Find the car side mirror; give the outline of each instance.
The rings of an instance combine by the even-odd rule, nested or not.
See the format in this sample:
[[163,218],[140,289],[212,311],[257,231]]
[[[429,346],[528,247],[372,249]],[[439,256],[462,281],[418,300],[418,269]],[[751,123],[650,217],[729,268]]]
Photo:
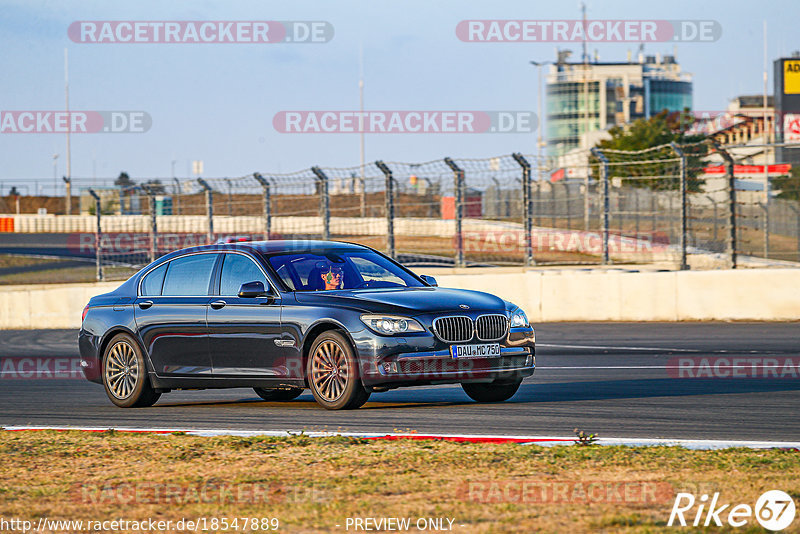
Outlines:
[[253,298],[267,296],[268,294],[264,286],[263,282],[259,281],[253,281],[242,284],[238,293],[238,296],[242,298]]
[[429,285],[434,287],[438,287],[438,284],[435,278],[431,276],[427,275],[420,275],[420,277],[423,281]]

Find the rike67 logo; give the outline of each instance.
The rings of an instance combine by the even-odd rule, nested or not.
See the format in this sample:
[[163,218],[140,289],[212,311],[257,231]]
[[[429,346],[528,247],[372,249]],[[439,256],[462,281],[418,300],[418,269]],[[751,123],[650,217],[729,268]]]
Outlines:
[[715,492],[709,502],[709,495],[704,494],[698,499],[691,493],[677,493],[667,525],[685,527],[689,521],[692,527],[707,527],[712,526],[723,527],[725,522],[731,527],[740,527],[752,524],[753,517],[763,528],[773,531],[781,531],[790,526],[794,520],[796,513],[795,504],[791,496],[781,490],[771,490],[762,494],[757,500],[754,507],[744,503],[734,505],[720,501],[720,492]]

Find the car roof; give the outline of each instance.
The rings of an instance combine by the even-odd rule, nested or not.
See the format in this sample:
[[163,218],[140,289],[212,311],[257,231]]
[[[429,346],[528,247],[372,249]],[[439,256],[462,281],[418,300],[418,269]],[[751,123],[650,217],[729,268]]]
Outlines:
[[165,255],[162,259],[167,260],[177,256],[192,252],[238,250],[269,255],[278,253],[297,252],[310,252],[334,249],[341,250],[363,250],[369,248],[362,245],[346,242],[322,240],[272,240],[268,241],[256,241],[227,243],[204,245],[177,250]]

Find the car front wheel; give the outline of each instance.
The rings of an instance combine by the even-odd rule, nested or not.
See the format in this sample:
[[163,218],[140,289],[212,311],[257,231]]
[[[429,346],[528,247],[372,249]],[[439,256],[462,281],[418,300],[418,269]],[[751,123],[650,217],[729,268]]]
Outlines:
[[331,330],[322,333],[314,342],[309,354],[307,366],[307,374],[309,387],[317,403],[329,410],[352,409],[358,408],[366,402],[370,394],[364,387],[360,379],[356,356],[348,340],[340,333]]
[[521,384],[521,380],[508,383],[462,383],[462,388],[469,397],[478,402],[501,402],[510,399],[518,390]]
[[126,408],[133,407],[145,407],[152,406],[159,398],[161,394],[157,392],[151,387],[142,353],[134,339],[130,335],[122,333],[115,336],[108,344],[104,352],[102,364],[103,372],[103,383],[109,399],[117,406]]

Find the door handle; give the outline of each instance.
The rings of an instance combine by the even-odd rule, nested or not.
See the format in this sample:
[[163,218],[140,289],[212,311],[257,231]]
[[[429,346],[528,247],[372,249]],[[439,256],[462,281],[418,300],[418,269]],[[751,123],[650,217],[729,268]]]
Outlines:
[[210,303],[211,308],[215,309],[219,309],[223,308],[226,304],[226,302],[222,300],[218,300]]
[[148,300],[146,301],[142,301],[138,303],[139,308],[144,310],[149,308],[153,305],[153,301]]

